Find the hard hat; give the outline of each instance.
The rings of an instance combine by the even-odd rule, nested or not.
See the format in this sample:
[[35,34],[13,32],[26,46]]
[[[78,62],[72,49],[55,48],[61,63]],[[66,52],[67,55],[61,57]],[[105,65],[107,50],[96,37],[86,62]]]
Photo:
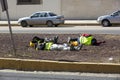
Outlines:
[[70,45],[74,46],[78,46],[78,42],[76,41],[74,41],[70,43],[72,44]]
[[34,42],[33,44],[31,40],[29,44],[31,46],[29,47],[34,47],[35,46]]

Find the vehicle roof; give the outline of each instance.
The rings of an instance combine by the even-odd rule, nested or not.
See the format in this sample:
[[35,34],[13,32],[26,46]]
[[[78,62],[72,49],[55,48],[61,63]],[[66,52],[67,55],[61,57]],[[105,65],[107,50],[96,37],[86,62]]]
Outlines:
[[37,11],[39,12],[34,12],[37,13],[50,13],[52,11]]

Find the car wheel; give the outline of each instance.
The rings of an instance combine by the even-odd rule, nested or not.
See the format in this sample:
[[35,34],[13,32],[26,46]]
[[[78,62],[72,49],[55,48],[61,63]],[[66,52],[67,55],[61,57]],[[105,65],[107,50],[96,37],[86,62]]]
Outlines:
[[111,25],[110,21],[106,20],[103,20],[102,22],[102,26],[106,27]]
[[53,27],[53,22],[51,21],[47,21],[47,26],[49,27]]
[[21,24],[22,27],[27,27],[28,25],[26,21],[22,21]]

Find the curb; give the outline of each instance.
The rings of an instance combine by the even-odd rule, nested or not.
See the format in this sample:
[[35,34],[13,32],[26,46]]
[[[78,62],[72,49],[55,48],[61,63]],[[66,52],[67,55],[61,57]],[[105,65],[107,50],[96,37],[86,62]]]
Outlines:
[[104,63],[95,63],[79,62],[65,62],[55,61],[41,60],[37,60],[23,59],[7,58],[0,58],[0,69],[14,69],[18,70],[33,71],[61,71],[76,72],[84,72],[99,73],[120,73],[120,64]]
[[65,25],[101,25],[96,21],[98,20],[66,20],[65,23]]
[[[95,20],[66,20],[64,24],[60,24],[63,25],[101,25]],[[8,26],[8,22],[6,21],[0,21],[0,26]],[[17,21],[11,21],[11,26],[19,26]]]
[[[8,22],[6,21],[0,21],[0,26],[8,26]],[[18,25],[17,21],[10,21],[12,27],[13,26],[18,26]]]

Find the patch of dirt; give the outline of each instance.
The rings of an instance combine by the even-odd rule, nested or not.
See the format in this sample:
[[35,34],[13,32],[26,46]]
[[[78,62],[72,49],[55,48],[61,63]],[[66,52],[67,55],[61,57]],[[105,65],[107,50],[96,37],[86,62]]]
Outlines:
[[29,41],[31,41],[34,36],[37,36],[43,38],[47,37],[48,38],[52,38],[57,35],[59,36],[59,38],[58,42],[62,43],[67,42],[68,35],[69,36],[73,38],[80,36],[78,35],[80,34],[15,34],[13,35],[14,39],[14,41],[16,49],[16,54],[13,53],[12,48],[10,37],[10,34],[2,34],[1,32],[0,37],[0,57],[5,58],[13,58],[30,59],[48,60],[66,61],[70,61],[87,62],[94,62],[111,63],[120,63],[120,35],[101,34],[93,34],[94,37],[99,41],[104,41],[106,42],[98,46],[83,46],[83,48],[79,51],[40,51],[42,50],[37,51],[33,48],[29,47]]

